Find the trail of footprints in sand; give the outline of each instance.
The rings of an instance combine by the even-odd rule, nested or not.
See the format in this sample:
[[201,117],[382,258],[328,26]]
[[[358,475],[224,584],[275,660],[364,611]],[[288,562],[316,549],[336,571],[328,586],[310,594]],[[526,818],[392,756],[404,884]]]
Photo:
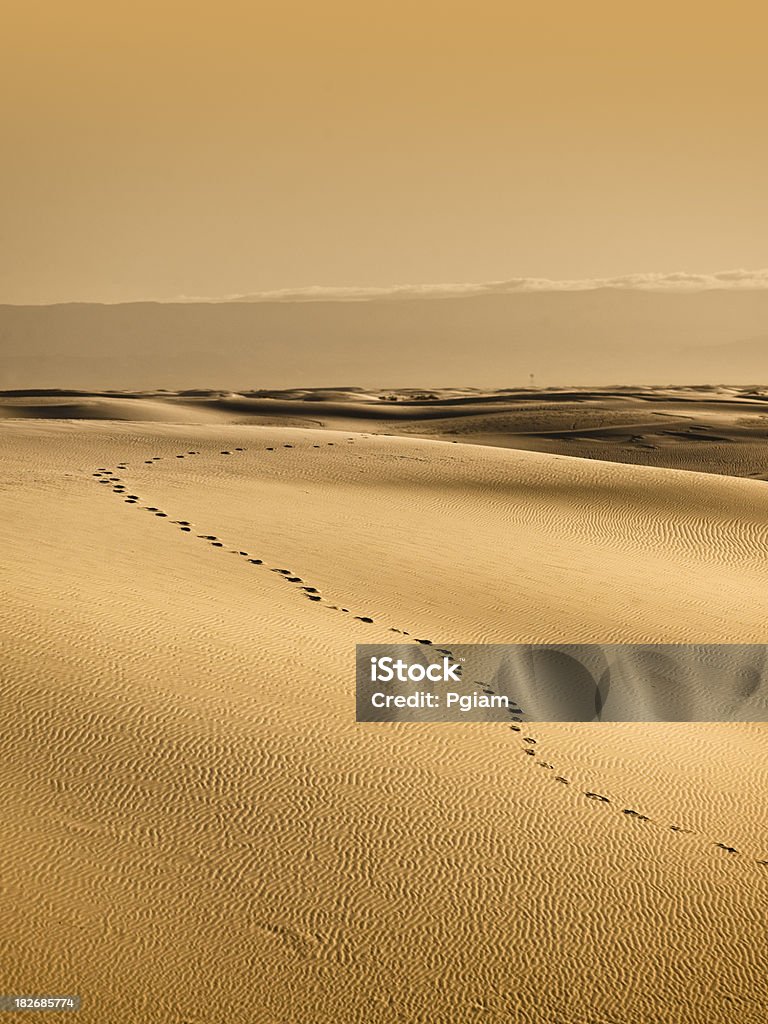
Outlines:
[[[319,589],[288,568],[269,566],[249,552],[227,547],[217,535],[200,533],[195,538],[245,559],[249,565],[261,567],[278,575],[286,582],[297,588],[307,600],[327,609],[351,615],[350,609],[332,603],[322,595]],[[128,462],[121,462],[114,468],[100,467],[92,474],[98,484],[111,487],[112,492],[122,497],[126,504],[134,505],[160,519],[166,519],[183,533],[193,533],[192,521],[170,519],[159,507],[143,505],[139,496],[128,492],[128,487],[117,473],[129,468]],[[622,808],[606,795],[591,791],[583,791],[583,798],[599,807],[615,809],[630,822],[679,834],[700,835],[697,831],[678,824],[664,824],[637,810],[630,808]],[[529,763],[553,773],[557,771],[554,765],[542,758],[537,738],[526,735],[521,737],[521,754],[530,759]],[[507,709],[510,716],[510,730],[518,734],[523,732],[523,711],[518,705]],[[739,850],[729,844],[701,835],[727,856],[742,856]],[[414,643],[432,646],[431,639],[415,638],[410,631],[391,626],[390,631],[411,639]],[[248,450],[242,446],[210,453],[219,457],[232,457]],[[197,450],[188,450],[170,457],[177,460],[199,457],[204,454]],[[278,446],[267,446],[262,450],[268,453],[295,449],[293,444],[284,443],[281,450]],[[553,781],[562,786],[570,786],[572,780],[561,774],[552,774]],[[374,617],[367,615],[353,615],[354,619],[362,623],[374,624]],[[164,456],[154,456],[142,462],[149,467],[164,460]],[[768,859],[750,858],[756,864],[768,867]],[[436,652],[452,657],[452,652],[444,648],[435,648]],[[478,681],[485,694],[492,695],[494,691]],[[322,449],[324,445],[312,444],[312,449]],[[337,442],[327,442],[327,447],[335,447]],[[354,444],[354,438],[347,438],[347,444]]]

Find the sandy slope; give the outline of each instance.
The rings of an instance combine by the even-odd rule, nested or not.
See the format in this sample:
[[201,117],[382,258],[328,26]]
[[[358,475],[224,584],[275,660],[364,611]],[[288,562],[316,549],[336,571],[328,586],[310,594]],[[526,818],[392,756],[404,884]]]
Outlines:
[[77,990],[84,997],[83,1022],[512,1021],[528,1024],[699,1024],[765,1021],[768,770],[765,725],[538,725],[519,733],[504,726],[355,726],[352,645],[392,638],[391,627],[436,640],[764,641],[768,494],[759,482],[416,439],[254,425],[17,421],[2,426],[2,561],[7,577],[2,627],[4,741],[3,968],[5,990]]

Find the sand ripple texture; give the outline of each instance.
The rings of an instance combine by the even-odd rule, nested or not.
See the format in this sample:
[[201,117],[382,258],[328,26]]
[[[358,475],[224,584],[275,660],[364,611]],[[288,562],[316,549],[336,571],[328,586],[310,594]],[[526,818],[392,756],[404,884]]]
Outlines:
[[15,420],[3,423],[0,481],[4,613],[0,630],[3,722],[2,973],[6,991],[79,992],[83,1024],[330,1024],[334,1022],[515,1022],[519,1024],[765,1024],[768,829],[766,727],[759,724],[355,725],[352,668],[355,642],[428,639],[437,644],[491,640],[761,642],[764,638],[768,496],[759,482],[405,438],[257,426]]

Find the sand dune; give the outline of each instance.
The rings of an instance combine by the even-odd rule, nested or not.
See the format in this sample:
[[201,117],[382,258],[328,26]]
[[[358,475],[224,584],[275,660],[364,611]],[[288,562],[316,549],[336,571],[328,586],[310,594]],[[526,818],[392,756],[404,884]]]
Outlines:
[[23,390],[0,392],[0,418],[111,419],[195,424],[212,422],[332,428],[381,434],[419,436],[634,464],[764,479],[768,478],[768,390],[755,387],[708,386],[704,387],[660,387],[498,390],[459,389],[368,391],[359,388],[267,390],[240,393],[206,390],[171,392],[86,392]]
[[62,398],[44,398],[34,395],[25,400],[7,398],[0,402],[0,419],[55,419],[169,422],[206,422],[229,419],[225,410],[218,411],[215,406],[187,403],[177,400],[172,403],[145,397],[119,397],[83,396],[77,401],[66,401]]
[[353,644],[411,641],[764,641],[768,494],[762,481],[408,436],[376,436],[355,431],[242,423],[49,419],[47,415],[2,424],[2,557],[9,579],[0,637],[6,750],[2,954],[5,989],[79,990],[82,1021],[166,1022],[515,1021],[527,1024],[763,1023],[765,1015],[768,771],[764,724],[667,724],[354,725]]

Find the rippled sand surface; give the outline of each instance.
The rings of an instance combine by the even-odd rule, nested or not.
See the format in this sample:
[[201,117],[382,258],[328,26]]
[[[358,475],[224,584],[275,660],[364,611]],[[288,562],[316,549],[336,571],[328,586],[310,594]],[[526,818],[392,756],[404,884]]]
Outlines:
[[513,1021],[522,1024],[764,1024],[768,898],[768,745],[763,724],[355,725],[354,643],[428,638],[436,642],[569,641],[764,642],[768,494],[762,481],[599,459],[388,434],[393,427],[356,422],[287,426],[188,415],[195,423],[168,422],[164,402],[132,418],[8,418],[1,428],[2,559],[6,580],[1,636],[3,721],[2,965],[5,990],[81,994],[80,1021],[184,1024]]

